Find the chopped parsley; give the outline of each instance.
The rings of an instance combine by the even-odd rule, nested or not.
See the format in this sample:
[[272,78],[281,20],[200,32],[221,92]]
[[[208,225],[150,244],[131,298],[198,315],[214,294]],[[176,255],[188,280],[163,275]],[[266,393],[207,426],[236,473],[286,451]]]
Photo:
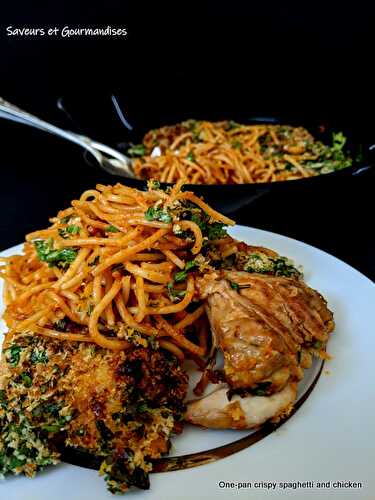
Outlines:
[[34,349],[31,354],[30,359],[31,363],[33,364],[42,363],[47,364],[49,359],[45,350],[39,351],[41,350]]
[[186,280],[188,272],[197,267],[198,267],[198,263],[193,260],[191,261],[186,262],[184,269],[181,271],[174,273],[174,281],[177,282],[181,282]]
[[283,257],[280,257],[276,259],[271,259],[273,260],[274,268],[274,272],[276,276],[283,276],[290,277],[294,275],[299,274],[298,270],[289,262],[287,258]]
[[230,281],[230,287],[233,289],[237,291],[241,289],[251,288],[250,287],[250,285],[242,285],[232,281]]
[[20,353],[22,349],[22,347],[17,345],[12,345],[11,347],[6,350],[6,356],[7,360],[11,367],[13,367],[17,366],[20,360]]
[[38,258],[42,261],[48,263],[50,267],[54,266],[63,267],[63,268],[68,267],[70,263],[74,261],[77,255],[77,250],[69,247],[60,249],[53,249],[53,239],[46,240],[36,240],[34,244]]
[[164,223],[168,223],[172,222],[172,217],[167,211],[160,208],[149,207],[145,213],[144,216],[146,220],[151,221],[159,221]]
[[214,240],[224,238],[222,237],[228,236],[224,224],[217,222],[210,223],[205,219],[209,218],[202,212],[199,214],[194,212],[191,216],[191,221],[197,224],[201,230],[204,237],[206,237],[210,240]]
[[194,153],[191,151],[187,154],[186,159],[189,160],[190,162],[194,162],[196,161]]
[[214,222],[214,223],[208,225],[207,230],[208,228],[208,232],[207,235],[209,240],[212,240],[221,239],[227,236],[227,232],[224,224],[218,222]]
[[300,275],[300,273],[288,259],[284,257],[273,258],[263,254],[252,253],[247,256],[243,267],[244,271],[251,273],[270,274],[277,276],[281,276],[290,277]]
[[168,295],[172,301],[176,299],[177,298],[182,298],[185,296],[186,292],[185,290],[178,290],[174,288],[174,282],[172,281],[167,284]]
[[113,233],[120,232],[120,230],[116,227],[114,225],[110,225],[105,228],[105,232],[109,232]]
[[146,148],[143,144],[139,144],[131,147],[127,150],[128,155],[132,157],[143,156],[146,154]]
[[20,376],[22,382],[25,387],[30,388],[32,385],[32,379],[30,375],[26,372],[22,372]]
[[81,228],[77,225],[68,225],[66,228],[62,229],[60,228],[58,231],[59,234],[62,238],[66,239],[70,233],[72,235],[79,234]]

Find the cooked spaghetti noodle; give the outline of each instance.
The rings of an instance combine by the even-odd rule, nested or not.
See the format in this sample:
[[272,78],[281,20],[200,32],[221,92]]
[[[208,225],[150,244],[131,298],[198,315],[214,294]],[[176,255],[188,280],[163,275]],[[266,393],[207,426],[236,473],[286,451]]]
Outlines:
[[204,308],[195,296],[195,276],[209,268],[209,260],[200,253],[209,244],[225,254],[225,250],[234,243],[226,235],[223,224],[234,224],[231,220],[212,209],[191,192],[181,190],[182,180],[172,190],[162,191],[156,182],[151,182],[146,193],[119,184],[112,186],[98,185],[95,190],[88,190],[77,200],[51,220],[52,224],[49,228],[31,233],[27,236],[23,254],[2,259],[1,275],[5,281],[4,295],[7,306],[4,317],[9,328],[8,339],[15,333],[27,332],[65,341],[91,342],[112,350],[126,350],[133,344],[146,346],[150,342],[158,343],[159,347],[169,350],[181,361],[186,354],[202,357],[207,353],[208,333]]
[[143,139],[143,144],[129,148],[128,155],[141,157],[135,159],[133,165],[135,174],[138,178],[145,179],[155,178],[162,182],[173,183],[184,177],[191,184],[238,184],[281,181],[299,179],[331,172],[351,165],[351,160],[343,151],[346,140],[342,133],[333,134],[333,146],[328,146],[317,140],[304,128],[287,126],[262,124],[256,125],[241,125],[232,121],[214,122],[190,120],[174,126],[167,126],[148,132]]

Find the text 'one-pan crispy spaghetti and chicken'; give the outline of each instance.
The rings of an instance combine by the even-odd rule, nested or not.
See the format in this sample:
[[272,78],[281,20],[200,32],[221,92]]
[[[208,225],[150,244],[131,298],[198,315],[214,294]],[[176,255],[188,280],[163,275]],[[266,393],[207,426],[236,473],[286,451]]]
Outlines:
[[[297,386],[314,355],[324,357],[326,343],[334,326],[332,314],[322,296],[304,283],[301,274],[290,261],[271,250],[242,243],[229,236],[224,228],[234,222],[215,211],[191,192],[182,190],[182,180],[164,192],[157,181],[150,181],[147,193],[118,184],[111,186],[98,185],[95,190],[89,190],[51,220],[51,227],[27,235],[23,255],[1,258],[1,275],[5,282],[4,293],[6,308],[4,316],[8,329],[3,345],[0,372],[0,472],[3,476],[9,473],[31,476],[44,467],[59,462],[61,445],[89,452],[102,458],[100,470],[111,492],[124,492],[132,486],[147,489],[153,461],[168,453],[172,435],[182,432],[184,421],[208,428],[251,429],[269,420],[278,421],[290,412],[296,399]],[[196,399],[187,402],[188,376],[184,361],[190,360],[202,374],[195,388]],[[214,365],[218,351],[223,354],[223,366]]]

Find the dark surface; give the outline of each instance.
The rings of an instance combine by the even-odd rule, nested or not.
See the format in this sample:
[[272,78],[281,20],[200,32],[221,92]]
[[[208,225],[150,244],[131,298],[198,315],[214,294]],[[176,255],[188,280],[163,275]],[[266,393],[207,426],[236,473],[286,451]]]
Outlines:
[[[80,131],[109,144],[129,140],[129,134],[116,117],[109,97],[115,93],[128,119],[139,134],[149,128],[191,117],[217,119],[224,117],[283,116],[298,122],[329,122],[336,129],[352,129],[363,142],[375,142],[373,83],[374,21],[373,4],[361,2],[346,5],[342,2],[306,3],[204,1],[179,5],[174,2],[102,2],[46,4],[18,2],[4,6],[1,21],[0,44],[2,59],[0,67],[1,95],[10,101],[58,125]],[[80,149],[37,131],[0,121],[1,146],[0,247],[5,248],[22,241],[25,233],[47,225],[48,219],[85,189],[94,186],[96,182],[110,182],[109,176],[86,167]],[[235,215],[237,222],[288,235],[319,247],[351,264],[371,278],[375,280],[373,214],[374,174],[367,174],[318,191],[302,190],[293,195],[282,193],[261,198]],[[96,27],[108,25],[126,27],[129,35],[124,39],[76,38],[66,39],[6,37],[6,26],[25,27]],[[56,102],[60,96],[75,119],[73,124],[57,109]]]

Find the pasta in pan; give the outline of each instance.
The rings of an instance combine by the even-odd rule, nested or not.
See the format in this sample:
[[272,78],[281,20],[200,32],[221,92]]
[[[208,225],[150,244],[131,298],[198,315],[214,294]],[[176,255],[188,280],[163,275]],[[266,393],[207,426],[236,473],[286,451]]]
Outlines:
[[258,124],[254,125],[242,125],[232,121],[214,122],[190,120],[177,125],[163,127],[149,132],[144,136],[143,143],[129,148],[128,155],[135,157],[133,167],[137,177],[143,179],[155,178],[163,182],[173,183],[184,177],[191,184],[240,184],[294,180],[331,172],[351,165],[351,160],[343,151],[346,140],[342,133],[333,134],[333,145],[328,146],[317,140],[304,128],[281,125]]

